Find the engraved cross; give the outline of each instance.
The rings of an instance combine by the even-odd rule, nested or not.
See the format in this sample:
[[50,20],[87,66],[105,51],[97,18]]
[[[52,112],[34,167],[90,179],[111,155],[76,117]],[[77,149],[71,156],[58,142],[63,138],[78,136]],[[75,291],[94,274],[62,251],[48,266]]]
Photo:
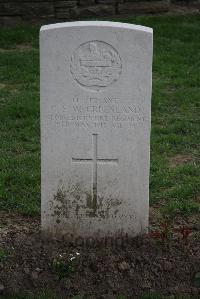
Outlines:
[[72,158],[72,162],[78,162],[80,163],[87,162],[91,163],[92,162],[92,197],[92,206],[94,210],[95,211],[96,211],[97,205],[97,181],[98,163],[117,163],[118,165],[118,159],[98,158],[98,134],[92,134],[93,142],[93,158]]

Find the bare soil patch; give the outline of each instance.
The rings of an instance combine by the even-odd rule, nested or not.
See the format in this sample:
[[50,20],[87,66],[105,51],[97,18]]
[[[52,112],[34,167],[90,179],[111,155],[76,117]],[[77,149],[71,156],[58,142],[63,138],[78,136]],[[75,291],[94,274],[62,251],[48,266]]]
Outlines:
[[9,53],[14,51],[21,52],[32,51],[34,49],[31,44],[19,44],[14,48],[9,49],[1,48],[0,49],[0,53]]
[[0,83],[0,90],[4,89],[6,86],[6,84]]
[[[0,276],[1,294],[7,294],[33,292],[37,292],[41,289],[49,289],[55,291],[61,298],[69,298],[79,294],[88,298],[116,298],[118,294],[123,294],[130,298],[137,298],[147,292],[156,292],[167,295],[178,294],[185,294],[190,295],[194,298],[200,294],[200,288],[195,284],[194,277],[200,270],[200,237],[199,229],[190,225],[192,232],[186,242],[179,234],[175,234],[168,240],[162,240],[147,236],[130,239],[117,243],[95,243],[90,246],[82,246],[64,241],[43,240],[40,233],[40,219],[27,217],[11,213],[1,212],[0,235]],[[176,228],[180,226],[180,220],[176,223]],[[199,220],[193,218],[194,222]],[[186,222],[182,220],[181,225]],[[151,226],[149,230],[154,230]]]
[[179,165],[186,164],[194,161],[194,157],[193,157],[189,155],[183,155],[179,154],[173,157],[169,158],[169,162],[171,167],[175,167]]

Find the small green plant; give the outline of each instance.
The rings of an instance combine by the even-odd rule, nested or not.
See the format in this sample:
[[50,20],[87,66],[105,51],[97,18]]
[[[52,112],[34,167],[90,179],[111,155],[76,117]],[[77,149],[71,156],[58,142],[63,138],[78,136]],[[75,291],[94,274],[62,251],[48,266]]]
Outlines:
[[0,248],[0,262],[2,262],[8,255],[8,253],[2,248]]
[[56,272],[60,279],[61,279],[64,277],[66,277],[75,272],[75,270],[77,259],[80,254],[77,251],[75,254],[71,254],[67,255],[66,253],[60,254],[55,258],[53,259],[52,266],[53,270]]

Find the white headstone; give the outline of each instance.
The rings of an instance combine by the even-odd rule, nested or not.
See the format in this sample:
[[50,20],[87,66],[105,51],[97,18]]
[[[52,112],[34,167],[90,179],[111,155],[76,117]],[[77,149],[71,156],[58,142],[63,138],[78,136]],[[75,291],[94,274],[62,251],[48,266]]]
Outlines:
[[85,237],[102,237],[106,236],[117,237],[125,234],[131,237],[145,232],[148,226],[149,193],[150,135],[151,110],[152,58],[152,28],[114,22],[94,21],[55,24],[41,27],[40,36],[41,72],[41,105],[42,187],[42,230],[58,237],[62,235],[69,235]]

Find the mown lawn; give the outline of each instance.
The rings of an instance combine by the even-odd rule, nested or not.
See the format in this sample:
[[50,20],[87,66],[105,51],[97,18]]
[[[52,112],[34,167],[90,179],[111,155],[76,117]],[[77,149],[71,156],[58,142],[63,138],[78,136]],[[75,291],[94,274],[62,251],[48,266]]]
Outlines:
[[[177,212],[183,215],[190,215],[199,211],[200,195],[200,169],[199,165],[200,157],[200,50],[200,20],[199,16],[146,16],[144,17],[128,18],[120,21],[151,26],[154,30],[154,54],[153,77],[152,120],[151,155],[150,200],[151,205],[162,203],[162,212],[173,217]],[[35,215],[40,213],[40,152],[39,103],[39,54],[38,43],[39,27],[0,29],[0,141],[0,209],[14,210],[24,214]]]

